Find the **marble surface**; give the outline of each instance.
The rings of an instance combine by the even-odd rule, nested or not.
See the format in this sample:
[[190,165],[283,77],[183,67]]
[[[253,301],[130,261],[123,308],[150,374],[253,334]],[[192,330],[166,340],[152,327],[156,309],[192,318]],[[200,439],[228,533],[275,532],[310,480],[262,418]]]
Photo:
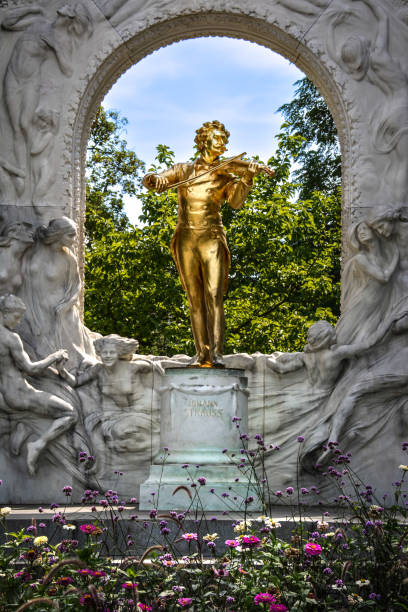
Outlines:
[[[27,503],[56,496],[63,483],[72,485],[77,496],[87,486],[138,490],[160,449],[160,405],[164,367],[184,365],[191,357],[159,358],[138,355],[134,339],[102,340],[97,330],[86,330],[81,320],[85,186],[84,164],[90,123],[100,102],[115,80],[131,65],[159,47],[196,34],[237,36],[258,42],[280,52],[308,73],[327,100],[338,130],[342,153],[343,189],[343,312],[335,331],[323,323],[312,327],[304,351],[292,355],[234,355],[226,357],[227,368],[243,368],[248,382],[248,435],[262,435],[267,445],[265,463],[272,490],[277,490],[299,478],[309,486],[318,487],[327,500],[335,498],[335,485],[322,474],[337,465],[324,447],[332,438],[353,455],[353,467],[383,496],[398,477],[398,465],[407,461],[400,448],[408,436],[407,388],[408,276],[408,174],[405,167],[408,142],[408,6],[400,0],[200,0],[99,0],[85,1],[4,0],[0,4],[1,53],[0,58],[0,296],[14,295],[24,303],[24,316],[16,324],[0,323],[0,348],[4,362],[0,376],[0,476],[7,485],[0,488],[0,502]],[[126,356],[117,347],[133,341]],[[61,350],[65,358],[43,363]],[[116,345],[110,359],[103,347]],[[38,409],[37,395],[48,399]],[[58,491],[50,492],[49,479]]]

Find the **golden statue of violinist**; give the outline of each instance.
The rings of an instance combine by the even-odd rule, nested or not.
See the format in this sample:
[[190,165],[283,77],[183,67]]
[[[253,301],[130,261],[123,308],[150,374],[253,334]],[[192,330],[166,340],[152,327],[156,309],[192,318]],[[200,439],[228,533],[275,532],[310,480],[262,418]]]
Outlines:
[[225,152],[229,134],[224,125],[218,121],[205,122],[196,133],[195,144],[201,156],[192,163],[180,163],[159,174],[147,174],[142,183],[149,189],[160,193],[172,187],[178,188],[178,224],[171,243],[171,250],[184,288],[188,296],[192,329],[197,354],[190,367],[224,367],[223,357],[224,335],[224,317],[223,296],[227,288],[230,257],[220,211],[225,201],[234,209],[241,209],[252,186],[254,176],[262,172],[273,176],[274,172],[264,165],[239,159],[242,155],[220,162],[219,157]]

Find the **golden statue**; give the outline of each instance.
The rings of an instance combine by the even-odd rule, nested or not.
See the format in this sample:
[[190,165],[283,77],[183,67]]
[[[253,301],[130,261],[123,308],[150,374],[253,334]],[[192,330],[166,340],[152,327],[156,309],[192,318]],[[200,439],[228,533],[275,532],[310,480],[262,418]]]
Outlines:
[[205,122],[196,132],[195,144],[200,156],[194,163],[180,163],[159,174],[147,174],[143,180],[144,187],[159,193],[173,187],[178,188],[178,224],[170,245],[183,287],[188,296],[192,329],[197,353],[191,367],[224,367],[223,357],[224,335],[224,317],[223,296],[227,288],[230,255],[220,212],[222,204],[226,202],[234,209],[241,209],[252,186],[254,177],[261,172],[273,175],[273,171],[261,164],[239,159],[243,154],[222,162],[218,158],[225,152],[229,133],[219,121]]

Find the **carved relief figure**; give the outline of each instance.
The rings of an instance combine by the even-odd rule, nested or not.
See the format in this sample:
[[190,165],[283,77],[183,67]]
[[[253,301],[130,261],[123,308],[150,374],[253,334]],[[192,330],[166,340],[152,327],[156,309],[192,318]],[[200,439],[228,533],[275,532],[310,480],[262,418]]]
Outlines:
[[67,372],[62,362],[59,367],[60,375],[73,386],[80,387],[95,380],[99,395],[99,409],[85,416],[85,426],[96,450],[98,465],[98,472],[101,473],[104,462],[103,457],[106,453],[106,447],[113,453],[133,452],[142,453],[150,449],[152,432],[158,429],[151,416],[151,402],[152,388],[149,395],[142,376],[157,370],[161,375],[163,371],[158,363],[154,364],[147,359],[134,354],[138,347],[138,341],[113,334],[94,340],[95,350],[101,361],[89,367],[75,376]]
[[189,301],[191,323],[196,350],[196,358],[191,365],[195,367],[223,367],[224,331],[225,327],[223,297],[227,287],[230,257],[220,212],[222,204],[226,201],[232,208],[241,209],[252,186],[254,177],[261,172],[273,174],[268,168],[254,162],[238,162],[230,167],[216,168],[220,163],[219,156],[225,152],[229,133],[220,121],[205,122],[196,133],[195,144],[201,156],[195,162],[178,164],[160,174],[147,174],[142,183],[149,189],[160,192],[174,185],[178,186],[178,224],[171,243],[172,254]]
[[394,186],[397,199],[402,203],[408,195],[408,180],[405,166],[408,147],[408,75],[402,68],[400,64],[391,54],[389,48],[389,19],[385,10],[380,3],[369,0],[362,0],[371,10],[377,20],[377,33],[374,41],[369,40],[362,36],[355,35],[349,36],[339,49],[336,40],[335,29],[352,13],[348,11],[333,13],[329,26],[327,41],[328,52],[338,64],[356,80],[366,79],[382,91],[386,98],[372,115],[373,137],[373,147],[378,153],[387,154],[394,150],[399,165],[390,163],[389,170],[393,174],[390,183]]
[[43,108],[39,108],[36,112],[33,118],[33,129],[30,153],[31,157],[32,187],[32,195],[33,203],[37,202],[39,198],[45,196],[53,180],[54,169],[51,163],[54,143],[54,137],[57,133],[59,128],[59,112]]
[[166,5],[172,4],[167,0],[100,0],[100,8],[105,17],[111,21],[112,25],[118,25],[127,19],[139,13],[143,10],[144,12],[153,7],[157,10],[164,9]]
[[32,225],[27,223],[15,223],[6,227],[0,237],[0,295],[10,293],[15,293],[21,286],[23,281],[21,268],[23,256],[25,252],[34,242],[33,237],[34,234]]
[[37,354],[42,356],[60,346],[68,351],[70,368],[76,365],[87,355],[94,356],[93,346],[88,332],[80,320],[78,302],[81,286],[77,261],[71,249],[76,239],[76,224],[66,216],[49,221],[48,226],[40,226],[36,233],[36,244],[28,251],[24,260],[24,281],[22,293],[27,309],[25,323],[28,327],[28,336],[34,338],[34,347]]
[[6,203],[13,201],[15,194],[15,184],[19,183],[24,189],[24,181],[25,173],[13,163],[12,163],[0,156],[0,199]]
[[[22,342],[18,334],[13,332],[14,327],[18,324],[25,311],[25,305],[18,297],[10,294],[0,297],[0,394],[3,400],[1,408],[11,415],[21,414],[25,423],[29,423],[31,414],[52,420],[51,424],[42,435],[35,440],[27,443],[27,468],[31,475],[35,474],[38,458],[46,447],[50,443],[73,426],[77,418],[71,405],[56,396],[46,392],[37,390],[27,382],[26,377],[44,374],[49,366],[53,364],[61,364],[67,357],[66,352],[60,349],[38,362],[32,362],[24,350]],[[20,422],[13,437],[12,452],[19,455],[22,444],[29,434],[26,425]]]
[[395,213],[390,211],[376,217],[370,222],[362,221],[353,227],[350,236],[350,243],[353,248],[358,251],[345,265],[343,274],[344,292],[344,311],[336,326],[338,341],[342,344],[359,341],[372,336],[378,329],[392,304],[392,293],[388,284],[397,266],[399,258],[399,252],[397,247],[390,239]]
[[18,195],[22,195],[29,173],[32,124],[39,103],[42,83],[42,66],[51,55],[55,58],[62,73],[69,78],[73,74],[72,63],[73,39],[79,39],[91,31],[91,16],[81,2],[70,2],[58,9],[56,18],[51,20],[47,17],[43,8],[34,5],[10,10],[3,19],[1,26],[3,30],[14,31],[23,31],[15,44],[8,64],[3,83],[4,99],[12,132],[16,165],[24,176],[14,176],[14,182]]
[[291,10],[298,13],[306,15],[315,15],[322,12],[330,3],[330,0],[277,0],[279,4],[281,4]]
[[328,427],[326,409],[327,402],[349,359],[365,351],[368,347],[368,342],[342,346],[336,343],[336,330],[326,321],[319,321],[308,328],[307,343],[303,352],[288,354],[275,354],[267,358],[265,363],[266,367],[281,375],[279,379],[266,376],[271,413],[265,424],[265,434],[281,447],[277,455],[273,450],[268,453],[267,468],[273,473],[278,471],[285,482],[276,482],[276,487],[293,482],[297,467],[297,435],[303,434],[315,449],[316,440],[318,445],[325,443]]
[[302,353],[290,353],[268,358],[267,363],[268,367],[281,374],[287,373],[305,366],[310,385],[315,389],[330,393],[339,376],[342,366],[346,360],[367,350],[376,341],[372,339],[349,345],[337,345],[336,340],[336,330],[326,321],[318,321],[309,328],[307,336],[307,343]]

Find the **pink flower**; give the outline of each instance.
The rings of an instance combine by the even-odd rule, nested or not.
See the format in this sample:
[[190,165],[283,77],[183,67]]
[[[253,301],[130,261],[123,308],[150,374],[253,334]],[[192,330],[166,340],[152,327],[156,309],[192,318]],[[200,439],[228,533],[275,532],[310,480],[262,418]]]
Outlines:
[[179,598],[177,601],[178,604],[182,607],[190,606],[192,602],[192,599],[190,598],[186,597],[184,598]]
[[269,593],[258,593],[254,598],[254,603],[257,605],[261,603],[267,603],[271,604],[272,603],[276,603],[276,599],[275,596]]
[[197,533],[185,533],[181,536],[184,540],[189,541],[197,541]]
[[148,612],[152,611],[153,609],[152,607],[146,604],[140,603],[140,601],[137,605],[137,609],[142,610]]
[[318,544],[314,542],[309,542],[305,544],[304,549],[305,553],[308,555],[313,556],[320,555],[322,551],[322,547]]
[[90,535],[97,535],[103,532],[102,531],[99,527],[91,524],[85,524],[80,526],[80,530],[84,533]]
[[58,578],[56,582],[58,584],[62,586],[67,586],[73,583],[74,582],[72,578],[68,576],[63,576],[59,578]]
[[239,543],[242,548],[253,548],[257,547],[261,545],[261,540],[255,536],[250,535],[248,536],[242,536],[240,537],[240,541]]
[[139,584],[134,582],[128,581],[124,583],[122,583],[121,587],[127,590],[133,590],[137,588],[138,585]]
[[238,546],[239,544],[240,543],[236,540],[230,540],[230,539],[225,541],[225,545],[230,548],[234,548]]
[[98,578],[106,576],[106,573],[104,571],[98,570],[94,570],[96,571],[92,571],[91,574],[92,576]]
[[287,612],[288,610],[288,608],[283,604],[276,603],[272,603],[269,608],[269,612]]

